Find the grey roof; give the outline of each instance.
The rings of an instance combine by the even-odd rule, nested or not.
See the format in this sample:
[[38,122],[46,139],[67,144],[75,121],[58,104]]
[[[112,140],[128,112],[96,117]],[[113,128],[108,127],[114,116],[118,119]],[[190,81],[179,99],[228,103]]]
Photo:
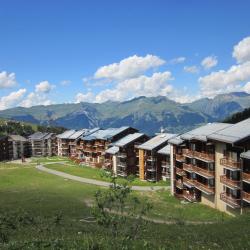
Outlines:
[[131,143],[145,135],[146,134],[140,133],[132,133],[134,134],[130,134],[113,143],[113,145],[120,147],[123,147],[130,143]]
[[250,161],[250,150],[247,151],[242,153],[241,153],[240,157],[242,158],[249,159]]
[[68,130],[63,133],[58,135],[57,134],[57,138],[64,139],[70,139],[68,138],[76,132],[75,130]]
[[82,129],[80,130],[74,132],[76,133],[74,133],[67,138],[70,139],[75,139],[73,140],[77,139],[83,135],[84,135],[90,130],[86,129]]
[[39,140],[48,139],[52,136],[50,135],[54,135],[51,133],[36,132],[28,137],[30,138],[28,139],[33,140]]
[[84,140],[93,140],[97,139],[106,140],[110,139],[122,132],[128,129],[130,127],[126,126],[122,126],[124,127],[116,128],[112,128],[104,129],[100,129],[90,135],[81,138]]
[[49,133],[42,139],[49,139],[54,135],[56,134],[52,133]]
[[109,148],[104,152],[110,154],[115,154],[119,152],[119,147],[115,146],[113,146]]
[[230,127],[228,126],[232,126],[232,124],[224,123],[209,123],[205,125],[190,131],[181,135],[180,136],[181,139],[186,140],[190,140],[194,139],[197,140],[204,141],[206,142],[208,138],[208,136],[216,132],[224,129]]
[[216,132],[208,136],[209,139],[223,142],[232,144],[240,141],[248,137],[250,137],[250,118],[232,125],[222,130]]
[[18,141],[25,142],[28,140],[22,136],[18,135],[9,135],[9,138],[14,141]]
[[171,138],[175,137],[177,135],[175,134],[162,133],[157,135],[151,139],[142,144],[138,147],[139,149],[152,150],[162,145],[163,144],[167,143],[167,141]]
[[166,145],[166,146],[159,150],[158,151],[157,153],[165,155],[170,155],[170,145]]
[[169,139],[168,143],[176,145],[179,145],[183,143],[184,141],[179,137],[181,136],[177,136],[175,137],[174,137],[170,139]]

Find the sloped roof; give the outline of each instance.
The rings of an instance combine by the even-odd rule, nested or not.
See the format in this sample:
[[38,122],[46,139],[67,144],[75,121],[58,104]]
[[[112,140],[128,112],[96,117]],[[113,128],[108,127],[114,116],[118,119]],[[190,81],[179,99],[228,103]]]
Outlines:
[[109,148],[104,152],[106,153],[114,155],[115,154],[119,152],[119,147],[115,146],[113,146]]
[[240,157],[246,159],[250,159],[250,150],[247,151],[242,153],[241,153]]
[[69,139],[77,139],[83,135],[84,135],[90,130],[86,129],[82,129],[80,130],[74,132],[76,133],[74,133],[67,138]]
[[152,150],[162,145],[163,144],[164,144],[171,138],[175,137],[176,135],[177,134],[161,133],[163,134],[159,134],[154,137],[153,138],[138,146],[139,149]]
[[183,143],[184,141],[179,137],[181,136],[177,136],[175,137],[174,137],[170,139],[169,139],[168,143],[176,145],[179,145]]
[[230,143],[232,144],[240,141],[246,138],[250,137],[250,118],[245,120],[227,127],[225,129],[215,132],[207,137],[209,138],[209,139],[223,142]]
[[114,128],[102,129],[98,130],[90,135],[81,138],[84,140],[93,140],[97,139],[106,140],[110,139],[124,131],[128,129],[130,127],[126,126],[125,126],[118,128]]
[[52,134],[52,133],[35,132],[35,133],[29,136],[28,138],[31,140],[36,140],[49,139]]
[[8,135],[11,140],[16,141],[26,142],[28,140],[24,137],[19,135]]
[[113,143],[113,145],[120,147],[123,147],[130,143],[131,143],[136,140],[140,138],[146,134],[140,133],[132,133],[134,134],[130,134]]
[[186,140],[191,140],[193,139],[203,141],[207,142],[208,136],[218,131],[220,131],[231,126],[232,126],[232,124],[224,123],[209,123],[205,125],[190,131],[181,135],[180,136],[181,139]]
[[170,145],[166,145],[166,146],[159,150],[158,151],[157,153],[165,155],[170,155]]
[[57,138],[64,139],[70,139],[68,138],[72,135],[77,131],[73,130],[68,130],[66,131],[61,134],[57,135]]

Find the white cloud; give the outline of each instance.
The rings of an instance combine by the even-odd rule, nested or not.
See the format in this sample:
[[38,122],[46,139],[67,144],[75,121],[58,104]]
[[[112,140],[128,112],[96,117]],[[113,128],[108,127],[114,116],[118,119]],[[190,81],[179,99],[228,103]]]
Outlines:
[[193,65],[194,66],[184,66],[184,70],[185,72],[194,74],[199,72],[199,70],[197,66]]
[[242,90],[247,93],[250,94],[250,82],[246,83],[243,87]]
[[216,66],[218,62],[217,58],[214,56],[209,56],[205,58],[204,58],[201,63],[201,65],[202,65],[204,69],[209,69]]
[[233,57],[237,60],[238,63],[243,63],[247,61],[250,61],[250,36],[249,36],[240,41],[237,45],[234,46],[233,53],[232,52]]
[[55,87],[52,85],[47,81],[43,81],[41,82],[35,86],[35,91],[39,93],[48,93]]
[[71,81],[69,80],[64,80],[60,82],[60,85],[65,86],[72,84],[71,83]]
[[131,99],[135,97],[142,96],[146,96],[148,97],[161,95],[165,96],[172,92],[173,88],[168,82],[173,79],[170,71],[155,73],[150,77],[143,75],[136,78],[129,79],[122,81],[113,89],[108,89],[101,92],[96,96],[96,102],[104,102],[109,100],[118,101],[122,101]]
[[5,88],[10,88],[16,85],[15,73],[9,73],[9,75],[6,71],[2,71],[1,73],[0,71],[0,89]]
[[4,96],[0,98],[0,110],[2,110],[6,109],[11,108],[17,105],[24,96],[26,92],[26,89],[19,89],[18,91],[12,92],[7,96]]
[[213,72],[210,74],[206,76],[202,77],[199,78],[199,81],[201,89],[203,95],[211,97],[215,96],[217,94],[234,91],[239,90],[240,90],[241,86],[241,84],[245,82],[250,80],[250,61],[242,64],[230,66],[232,67],[229,70],[225,71],[226,70],[221,70],[217,72]]
[[89,92],[85,94],[81,93],[78,93],[75,97],[75,101],[76,103],[85,102],[93,102],[95,98],[94,94],[90,92]]
[[164,64],[166,62],[165,61],[158,57],[153,55],[147,55],[144,57],[142,57],[135,55],[124,59],[118,63],[114,63],[106,66],[100,67],[95,73],[94,77],[97,79],[105,78],[111,80],[122,80],[130,78],[134,78],[140,75],[146,71],[152,68],[155,68]]
[[20,104],[20,106],[25,107],[29,107],[37,105],[49,105],[53,103],[51,100],[47,99],[47,96],[45,95],[44,94],[31,92]]
[[184,57],[176,57],[178,58],[174,58],[169,61],[170,64],[177,64],[182,63],[186,61],[186,58]]

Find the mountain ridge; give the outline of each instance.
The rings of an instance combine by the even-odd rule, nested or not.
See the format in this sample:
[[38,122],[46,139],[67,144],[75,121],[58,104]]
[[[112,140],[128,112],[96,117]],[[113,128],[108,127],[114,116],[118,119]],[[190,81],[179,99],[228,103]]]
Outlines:
[[232,114],[241,111],[250,106],[250,95],[243,92],[235,92],[227,94],[222,94],[210,99],[204,98],[188,103],[180,104],[164,96],[150,97],[141,96],[124,102],[114,102],[108,101],[104,103],[90,103],[86,102],[78,103],[56,104],[45,106],[41,105],[28,108],[19,107],[0,111],[0,117],[22,121],[31,122],[43,125],[61,126],[69,128],[79,129],[83,127],[89,128],[98,127],[116,127],[125,125],[134,127],[148,134],[152,134],[159,131],[162,126],[168,132],[180,133],[186,131],[208,122],[221,121]]

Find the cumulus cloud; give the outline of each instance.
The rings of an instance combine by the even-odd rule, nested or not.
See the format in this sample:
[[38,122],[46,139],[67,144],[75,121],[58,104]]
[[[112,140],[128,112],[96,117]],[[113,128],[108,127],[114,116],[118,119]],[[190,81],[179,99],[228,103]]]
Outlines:
[[177,64],[182,63],[186,61],[186,58],[184,57],[176,57],[178,58],[174,58],[169,61],[170,64]]
[[135,97],[142,96],[146,96],[148,97],[161,95],[165,96],[172,92],[173,88],[168,82],[173,79],[170,71],[165,72],[161,72],[155,73],[151,76],[142,75],[136,78],[127,79],[118,83],[118,85],[113,89],[108,89],[101,92],[96,96],[96,102],[104,102],[108,100],[118,101],[122,101],[131,99]]
[[6,71],[2,71],[1,73],[0,71],[0,89],[6,88],[10,88],[16,85],[15,73],[9,73],[9,75]]
[[199,72],[199,70],[197,66],[193,65],[194,66],[184,66],[184,70],[185,72],[195,74]]
[[201,89],[203,95],[211,97],[215,96],[217,94],[239,90],[240,90],[241,86],[241,84],[245,82],[250,80],[250,61],[242,64],[230,66],[232,67],[229,70],[225,71],[226,70],[221,70],[217,72],[213,72],[210,74],[206,76],[202,77],[199,78],[199,81]]
[[243,63],[247,61],[250,61],[250,36],[249,36],[240,41],[237,45],[234,46],[233,53],[232,52],[233,57],[237,60],[238,63]]
[[53,103],[52,101],[48,99],[46,95],[40,93],[32,92],[30,93],[29,93],[27,97],[20,103],[20,106],[25,107],[29,107],[37,105],[49,105]]
[[41,82],[35,86],[35,91],[39,93],[48,93],[52,90],[54,86],[52,85],[47,81],[43,81]]
[[201,63],[201,65],[202,65],[204,69],[209,69],[216,66],[218,62],[217,58],[214,56],[209,56],[205,58],[204,58]]
[[95,73],[94,78],[96,79],[100,79],[105,78],[111,80],[122,80],[130,78],[134,78],[140,75],[146,71],[150,69],[155,68],[164,64],[166,62],[165,61],[158,57],[153,55],[146,55],[145,57],[141,57],[136,55],[129,57],[122,60],[118,63],[114,63],[109,65],[100,67]]
[[76,103],[85,102],[93,102],[95,98],[94,94],[91,92],[87,92],[86,94],[80,93],[78,93],[75,97],[75,101]]
[[24,96],[26,92],[26,89],[19,89],[18,91],[12,92],[9,95],[1,97],[0,100],[0,110],[2,110],[6,109],[11,108],[17,105]]

